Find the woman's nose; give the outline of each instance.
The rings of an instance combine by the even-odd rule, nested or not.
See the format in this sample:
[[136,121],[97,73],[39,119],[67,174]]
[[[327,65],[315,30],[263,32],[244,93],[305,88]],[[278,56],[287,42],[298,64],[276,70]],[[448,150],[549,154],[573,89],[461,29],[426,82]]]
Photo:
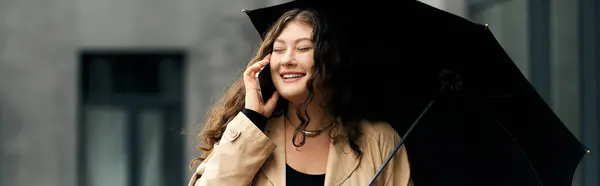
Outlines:
[[293,60],[294,56],[293,51],[287,51],[282,57],[281,61],[281,65],[284,66],[288,66],[293,64],[294,58]]

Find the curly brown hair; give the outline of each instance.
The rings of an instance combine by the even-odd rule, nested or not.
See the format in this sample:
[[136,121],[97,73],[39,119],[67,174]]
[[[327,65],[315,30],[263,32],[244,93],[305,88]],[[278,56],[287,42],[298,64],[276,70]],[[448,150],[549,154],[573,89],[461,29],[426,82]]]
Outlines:
[[[314,45],[314,58],[315,64],[307,84],[308,98],[303,104],[298,105],[296,114],[302,123],[296,126],[302,130],[310,121],[306,109],[309,103],[313,100],[315,92],[314,87],[316,80],[325,101],[323,106],[333,117],[341,120],[342,131],[334,136],[330,133],[333,143],[343,140],[347,142],[359,158],[361,151],[355,142],[360,135],[358,128],[359,116],[350,104],[351,94],[348,72],[350,59],[344,59],[340,54],[341,43],[337,41],[336,35],[332,33],[335,28],[327,20],[326,16],[319,15],[314,9],[293,9],[283,14],[270,28],[247,67],[259,61],[272,52],[275,40],[289,22],[298,21],[312,26],[313,30],[312,37]],[[190,166],[194,167],[196,163],[203,161],[212,149],[214,144],[220,140],[229,122],[240,112],[245,108],[245,91],[243,77],[239,77],[222,97],[219,102],[208,111],[204,121],[202,130],[198,136],[201,143],[200,149],[205,152],[201,157],[193,159]],[[280,98],[271,118],[287,113],[288,101]],[[293,145],[301,146],[303,142]]]

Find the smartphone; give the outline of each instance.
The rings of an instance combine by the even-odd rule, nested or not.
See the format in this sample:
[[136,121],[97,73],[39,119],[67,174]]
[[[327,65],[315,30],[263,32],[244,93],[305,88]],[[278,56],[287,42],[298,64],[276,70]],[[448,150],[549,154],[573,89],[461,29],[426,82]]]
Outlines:
[[275,87],[272,80],[271,75],[270,66],[268,63],[258,74],[258,75],[257,79],[259,88],[261,93],[261,98],[263,103],[266,103],[267,100],[269,100],[275,91]]

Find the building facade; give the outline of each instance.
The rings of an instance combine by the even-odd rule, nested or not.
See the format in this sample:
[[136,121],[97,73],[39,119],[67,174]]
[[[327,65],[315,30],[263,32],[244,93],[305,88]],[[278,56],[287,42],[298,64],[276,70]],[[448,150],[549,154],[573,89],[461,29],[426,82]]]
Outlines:
[[[246,15],[240,11],[284,2],[287,0],[249,0],[241,1],[177,0],[167,1],[117,0],[5,0],[0,2],[0,185],[24,185],[79,186],[88,185],[139,186],[184,185],[192,172],[187,166],[190,160],[197,155],[195,133],[208,107],[213,104],[243,70],[259,42],[259,38]],[[572,132],[594,151],[598,146],[598,129],[600,110],[600,92],[599,41],[600,4],[592,0],[563,1],[559,0],[421,0],[431,5],[478,22],[489,24],[492,31],[517,64]],[[598,155],[591,153],[584,158],[573,185],[588,186],[598,185]]]

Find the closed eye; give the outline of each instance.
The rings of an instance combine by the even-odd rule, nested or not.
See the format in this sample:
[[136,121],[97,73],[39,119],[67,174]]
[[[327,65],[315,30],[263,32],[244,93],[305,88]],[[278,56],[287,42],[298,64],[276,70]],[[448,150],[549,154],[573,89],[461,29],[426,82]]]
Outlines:
[[306,51],[312,49],[312,47],[305,47],[303,48],[298,48],[298,50],[302,51]]

